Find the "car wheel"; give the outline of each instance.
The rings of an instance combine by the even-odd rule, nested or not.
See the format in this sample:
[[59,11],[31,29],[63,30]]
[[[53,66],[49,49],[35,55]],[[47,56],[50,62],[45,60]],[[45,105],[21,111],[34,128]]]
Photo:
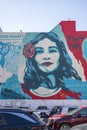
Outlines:
[[60,130],[70,130],[71,126],[70,125],[65,123],[66,124],[61,124],[61,126],[57,129]]

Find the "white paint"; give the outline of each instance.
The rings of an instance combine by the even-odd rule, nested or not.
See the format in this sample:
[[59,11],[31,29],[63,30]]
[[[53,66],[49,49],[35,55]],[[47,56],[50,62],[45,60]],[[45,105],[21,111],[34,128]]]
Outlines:
[[54,106],[58,105],[61,106],[61,105],[65,106],[63,105],[68,106],[66,105],[70,106],[68,105],[73,106],[87,106],[86,103],[87,105],[87,100],[0,100],[0,107],[9,106],[13,106],[11,107],[17,108],[21,106],[24,107],[29,107],[29,110],[34,110],[40,105],[45,105],[50,109]]

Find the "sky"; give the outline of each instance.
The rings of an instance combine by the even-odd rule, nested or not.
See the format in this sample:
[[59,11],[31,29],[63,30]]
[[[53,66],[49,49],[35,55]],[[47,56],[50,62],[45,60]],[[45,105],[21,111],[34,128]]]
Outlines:
[[0,26],[3,32],[20,32],[22,29],[22,32],[46,32],[50,31],[57,25],[62,21],[72,20],[70,21],[76,21],[76,30],[85,31],[87,31],[87,0],[0,0]]

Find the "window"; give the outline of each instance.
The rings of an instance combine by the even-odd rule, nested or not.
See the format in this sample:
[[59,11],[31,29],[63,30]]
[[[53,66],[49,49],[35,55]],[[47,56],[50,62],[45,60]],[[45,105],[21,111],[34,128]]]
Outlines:
[[68,111],[69,112],[77,108],[69,108]]
[[7,124],[7,123],[2,113],[0,113],[0,125],[2,125]]
[[87,116],[87,108],[84,108],[84,109],[80,111],[81,116]]

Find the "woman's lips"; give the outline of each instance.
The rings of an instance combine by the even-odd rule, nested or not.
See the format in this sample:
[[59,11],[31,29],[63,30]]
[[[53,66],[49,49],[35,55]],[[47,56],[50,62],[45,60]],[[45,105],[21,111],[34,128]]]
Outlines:
[[54,63],[49,62],[45,62],[41,64],[45,66],[49,66]]

